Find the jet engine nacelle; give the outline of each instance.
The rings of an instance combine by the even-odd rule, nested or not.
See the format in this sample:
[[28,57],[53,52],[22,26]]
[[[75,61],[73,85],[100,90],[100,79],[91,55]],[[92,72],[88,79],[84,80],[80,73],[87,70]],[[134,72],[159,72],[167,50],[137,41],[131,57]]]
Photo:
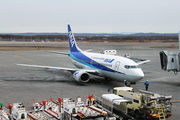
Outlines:
[[73,77],[76,81],[81,82],[87,82],[91,79],[90,78],[89,74],[85,71],[81,70],[82,71],[76,71],[73,75]]

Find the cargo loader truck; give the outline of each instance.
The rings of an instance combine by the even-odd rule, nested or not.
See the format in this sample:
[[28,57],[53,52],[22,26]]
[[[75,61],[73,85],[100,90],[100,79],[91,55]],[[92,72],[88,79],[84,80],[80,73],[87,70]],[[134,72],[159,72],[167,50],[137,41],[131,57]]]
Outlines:
[[132,116],[138,120],[166,120],[166,118],[168,118],[172,115],[171,112],[172,105],[170,102],[170,101],[172,98],[172,96],[168,96],[162,95],[155,93],[147,91],[142,90],[138,90],[136,91],[131,87],[117,87],[113,88],[113,94],[118,95],[121,97],[125,98],[124,99],[132,101],[132,103],[127,105],[128,110],[128,114]]

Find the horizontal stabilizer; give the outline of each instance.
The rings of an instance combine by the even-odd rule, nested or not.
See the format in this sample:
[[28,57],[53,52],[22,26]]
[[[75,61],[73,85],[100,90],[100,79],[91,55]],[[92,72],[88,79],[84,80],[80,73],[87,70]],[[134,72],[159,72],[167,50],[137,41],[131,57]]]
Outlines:
[[91,49],[87,50],[84,51],[87,52],[92,51],[92,49]]
[[51,53],[61,54],[68,55],[70,54],[66,52],[64,52],[52,51],[48,51]]

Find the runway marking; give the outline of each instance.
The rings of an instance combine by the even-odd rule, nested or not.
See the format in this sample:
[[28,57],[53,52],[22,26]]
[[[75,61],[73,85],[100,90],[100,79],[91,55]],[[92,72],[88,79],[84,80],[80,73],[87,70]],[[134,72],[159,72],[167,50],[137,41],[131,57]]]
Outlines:
[[29,61],[43,65],[48,66],[50,66],[36,61],[35,61],[25,58],[18,56],[20,54],[16,54],[15,57],[16,57]]

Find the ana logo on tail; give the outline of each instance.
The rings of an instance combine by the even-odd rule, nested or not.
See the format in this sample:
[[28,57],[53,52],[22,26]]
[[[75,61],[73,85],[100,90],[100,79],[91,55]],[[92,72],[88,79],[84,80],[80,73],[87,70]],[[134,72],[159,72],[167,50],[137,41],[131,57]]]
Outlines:
[[74,38],[72,32],[73,31],[69,31],[69,38],[71,43],[71,47],[73,47],[75,43]]

